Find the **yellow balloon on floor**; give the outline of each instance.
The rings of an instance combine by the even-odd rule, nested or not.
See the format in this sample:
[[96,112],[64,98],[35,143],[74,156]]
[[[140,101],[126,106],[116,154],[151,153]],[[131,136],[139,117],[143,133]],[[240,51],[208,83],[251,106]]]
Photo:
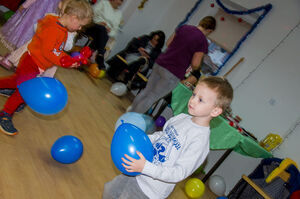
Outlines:
[[98,76],[98,78],[103,78],[105,76],[106,72],[105,70],[100,70]]
[[205,186],[203,182],[200,179],[196,178],[190,178],[185,184],[185,191],[188,197],[193,198],[199,198],[204,194],[205,190]]

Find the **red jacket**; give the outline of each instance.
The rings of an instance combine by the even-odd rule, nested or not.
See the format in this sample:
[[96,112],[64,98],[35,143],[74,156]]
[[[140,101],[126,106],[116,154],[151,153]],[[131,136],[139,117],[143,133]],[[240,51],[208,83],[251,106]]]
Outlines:
[[60,61],[61,57],[68,55],[63,52],[64,47],[66,42],[68,33],[66,28],[59,22],[57,16],[50,15],[46,15],[44,18],[39,20],[38,23],[36,32],[32,39],[32,40],[28,46],[28,50],[34,61],[40,69],[45,70],[55,65],[61,66]]

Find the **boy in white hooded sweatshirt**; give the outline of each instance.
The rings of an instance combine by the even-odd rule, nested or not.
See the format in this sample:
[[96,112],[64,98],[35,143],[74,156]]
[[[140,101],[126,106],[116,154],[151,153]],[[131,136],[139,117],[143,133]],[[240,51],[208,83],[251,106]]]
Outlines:
[[142,199],[146,198],[155,199],[167,198],[173,190],[176,184],[191,175],[205,160],[209,152],[209,144],[210,130],[209,125],[211,119],[220,115],[225,109],[229,107],[233,97],[233,89],[229,82],[224,77],[208,77],[199,81],[188,103],[188,109],[189,115],[185,114],[180,114],[168,120],[164,126],[163,131],[156,132],[149,136],[154,148],[155,154],[152,162],[147,161],[141,153],[137,152],[140,159],[134,159],[125,154],[123,158],[123,165],[127,172],[139,172],[142,174],[134,177],[128,176],[122,174],[116,177],[111,181],[105,184],[102,198],[105,199],[111,198],[115,199],[119,198],[126,199]]

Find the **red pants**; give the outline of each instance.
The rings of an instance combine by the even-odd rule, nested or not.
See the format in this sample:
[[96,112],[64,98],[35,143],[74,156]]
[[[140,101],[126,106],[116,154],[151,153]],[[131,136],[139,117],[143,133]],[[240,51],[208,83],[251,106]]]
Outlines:
[[26,51],[21,58],[15,74],[12,75],[7,77],[0,78],[0,89],[6,88],[11,89],[16,89],[16,90],[7,100],[4,106],[3,111],[4,111],[10,114],[13,114],[20,104],[24,103],[24,101],[20,94],[17,86],[21,84],[23,82],[34,78],[40,73],[37,64],[33,61],[31,56],[30,56]]

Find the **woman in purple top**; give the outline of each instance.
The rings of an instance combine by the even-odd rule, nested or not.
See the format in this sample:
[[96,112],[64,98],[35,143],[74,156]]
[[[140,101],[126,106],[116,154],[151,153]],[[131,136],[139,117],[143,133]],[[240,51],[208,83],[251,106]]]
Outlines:
[[[181,80],[183,80],[187,68],[191,65],[193,71],[199,71],[204,54],[207,54],[208,50],[208,43],[206,37],[208,34],[215,30],[216,25],[216,21],[214,17],[208,16],[204,18],[199,22],[198,26],[184,25],[176,29],[175,33],[169,38],[166,44],[168,48],[157,59],[153,67],[153,70],[149,78],[146,88],[139,94],[135,98],[129,110],[133,112],[145,113],[153,103],[173,90]],[[196,77],[190,78],[196,82]]]

